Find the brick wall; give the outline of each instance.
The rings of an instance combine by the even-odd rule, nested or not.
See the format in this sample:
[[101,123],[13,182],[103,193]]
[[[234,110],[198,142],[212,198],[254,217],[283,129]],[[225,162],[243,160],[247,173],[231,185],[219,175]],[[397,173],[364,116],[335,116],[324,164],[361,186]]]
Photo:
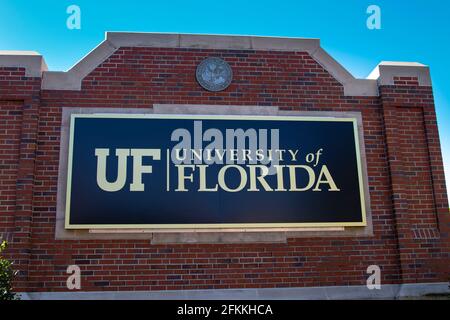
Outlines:
[[[67,266],[75,263],[82,268],[82,290],[149,290],[292,287],[366,284],[366,268],[374,263],[382,268],[382,283],[448,281],[450,221],[433,99],[430,87],[421,87],[417,78],[397,77],[394,85],[380,87],[380,97],[344,97],[343,87],[307,53],[272,51],[141,48],[124,47],[119,49],[82,81],[82,91],[40,90],[39,78],[26,78],[20,69],[0,68],[0,215],[0,232],[8,233],[12,241],[10,255],[22,272],[15,285],[19,291],[53,291],[66,290]],[[293,238],[282,244],[197,244],[153,245],[147,240],[55,240],[56,201],[62,108],[69,107],[150,108],[153,104],[274,105],[286,110],[323,111],[356,111],[362,113],[369,180],[374,236]],[[195,81],[195,69],[199,62],[209,56],[223,57],[233,68],[234,80],[227,90],[215,93],[204,91]]]

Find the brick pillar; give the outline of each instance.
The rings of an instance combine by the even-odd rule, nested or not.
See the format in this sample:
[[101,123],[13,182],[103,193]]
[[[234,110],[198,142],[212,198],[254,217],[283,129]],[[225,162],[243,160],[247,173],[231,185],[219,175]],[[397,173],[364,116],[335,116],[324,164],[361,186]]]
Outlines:
[[434,103],[428,67],[416,64],[408,65],[382,65],[378,66],[380,98],[382,103],[388,160],[391,179],[392,204],[395,217],[402,282],[409,283],[448,282],[449,256],[449,217],[448,204]]
[[8,206],[7,215],[13,218],[6,231],[10,246],[6,254],[14,263],[14,269],[20,271],[14,283],[15,291],[26,291],[28,279],[28,269],[32,248],[33,189],[34,181],[34,170],[36,154],[36,145],[38,130],[41,83],[42,71],[47,69],[45,62],[41,56],[33,52],[16,52],[12,55],[6,54],[0,55],[0,97],[0,101],[8,101],[19,106],[16,112],[21,113],[21,124],[18,124],[16,129],[21,131],[15,137],[18,143],[17,152],[17,164],[15,168],[15,181],[15,204]]

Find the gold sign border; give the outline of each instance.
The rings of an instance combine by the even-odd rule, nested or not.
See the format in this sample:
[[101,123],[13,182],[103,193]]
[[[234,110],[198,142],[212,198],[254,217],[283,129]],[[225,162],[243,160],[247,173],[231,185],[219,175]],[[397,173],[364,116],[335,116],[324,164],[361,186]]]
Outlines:
[[[209,229],[244,228],[291,228],[314,227],[363,227],[367,226],[364,186],[362,171],[360,144],[359,140],[357,118],[321,117],[297,116],[251,116],[229,115],[179,115],[127,114],[111,113],[104,114],[98,113],[96,114],[70,114],[70,126],[69,147],[67,180],[65,225],[65,229],[172,229]],[[204,120],[234,120],[285,121],[306,121],[329,122],[352,122],[353,125],[359,184],[361,206],[362,218],[362,222],[340,222],[318,223],[255,223],[241,224],[237,223],[217,224],[118,224],[102,224],[90,225],[84,224],[80,225],[74,224],[70,224],[70,207],[71,195],[72,169],[73,148],[76,118],[119,118],[124,119],[128,118],[139,119],[181,119]]]

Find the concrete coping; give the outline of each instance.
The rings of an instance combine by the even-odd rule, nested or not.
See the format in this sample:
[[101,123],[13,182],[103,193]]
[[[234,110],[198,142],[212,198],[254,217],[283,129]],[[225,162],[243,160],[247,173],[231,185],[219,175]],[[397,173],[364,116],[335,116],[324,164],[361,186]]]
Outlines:
[[[378,85],[391,85],[395,76],[410,76],[419,78],[419,84],[425,86],[431,86],[429,70],[427,66],[418,63],[400,62],[382,62],[374,70],[367,79],[357,79],[322,48],[319,39],[314,39],[283,37],[250,36],[232,35],[177,34],[169,33],[110,32],[106,32],[104,40],[69,70],[65,72],[55,71],[47,71],[45,63],[40,55],[11,55],[3,55],[3,62],[0,54],[0,66],[26,65],[32,74],[42,74],[42,90],[81,90],[81,84],[83,79],[121,47],[187,48],[200,49],[283,51],[306,52],[338,81],[343,87],[345,96],[378,96]],[[32,59],[40,59],[39,67],[30,68],[29,64]]]
[[38,52],[32,51],[20,51],[0,50],[0,67],[14,67],[25,68],[25,77],[41,77],[43,72],[48,70],[47,64],[42,56]]
[[386,85],[394,85],[394,77],[416,77],[418,80],[420,86],[431,86],[431,78],[429,68],[428,66],[417,62],[403,62],[383,61],[375,68],[367,78],[377,80],[379,86]]

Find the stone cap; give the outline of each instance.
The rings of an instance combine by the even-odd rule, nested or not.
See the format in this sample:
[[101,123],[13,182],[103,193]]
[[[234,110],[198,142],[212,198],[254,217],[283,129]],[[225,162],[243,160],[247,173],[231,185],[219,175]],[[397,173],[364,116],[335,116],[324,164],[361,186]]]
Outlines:
[[131,32],[105,32],[105,39],[110,42],[116,47],[152,47],[175,48],[225,49],[232,50],[256,50],[279,51],[302,51],[310,53],[316,51],[320,46],[320,39],[314,38],[277,37],[261,36],[235,35],[186,34],[174,33],[153,33]]
[[169,33],[110,32],[106,32],[104,41],[100,44],[69,70],[65,72],[44,72],[42,88],[48,90],[81,90],[81,83],[84,78],[116,51],[119,47],[145,47],[168,48],[214,49],[235,50],[288,51],[299,52],[306,52],[338,81],[344,86],[344,94],[350,96],[378,96],[377,80],[357,79],[324,50],[320,45],[320,40],[303,38],[252,36],[230,35],[177,34]]
[[32,51],[18,51],[0,50],[0,67],[18,67],[25,68],[25,76],[30,77],[41,77],[43,72],[48,70],[47,65],[43,57],[38,52]]
[[417,62],[402,62],[382,61],[371,73],[367,79],[376,79],[379,86],[386,85],[395,85],[394,77],[414,77],[418,78],[419,86],[432,86],[431,80],[430,71],[428,66]]

